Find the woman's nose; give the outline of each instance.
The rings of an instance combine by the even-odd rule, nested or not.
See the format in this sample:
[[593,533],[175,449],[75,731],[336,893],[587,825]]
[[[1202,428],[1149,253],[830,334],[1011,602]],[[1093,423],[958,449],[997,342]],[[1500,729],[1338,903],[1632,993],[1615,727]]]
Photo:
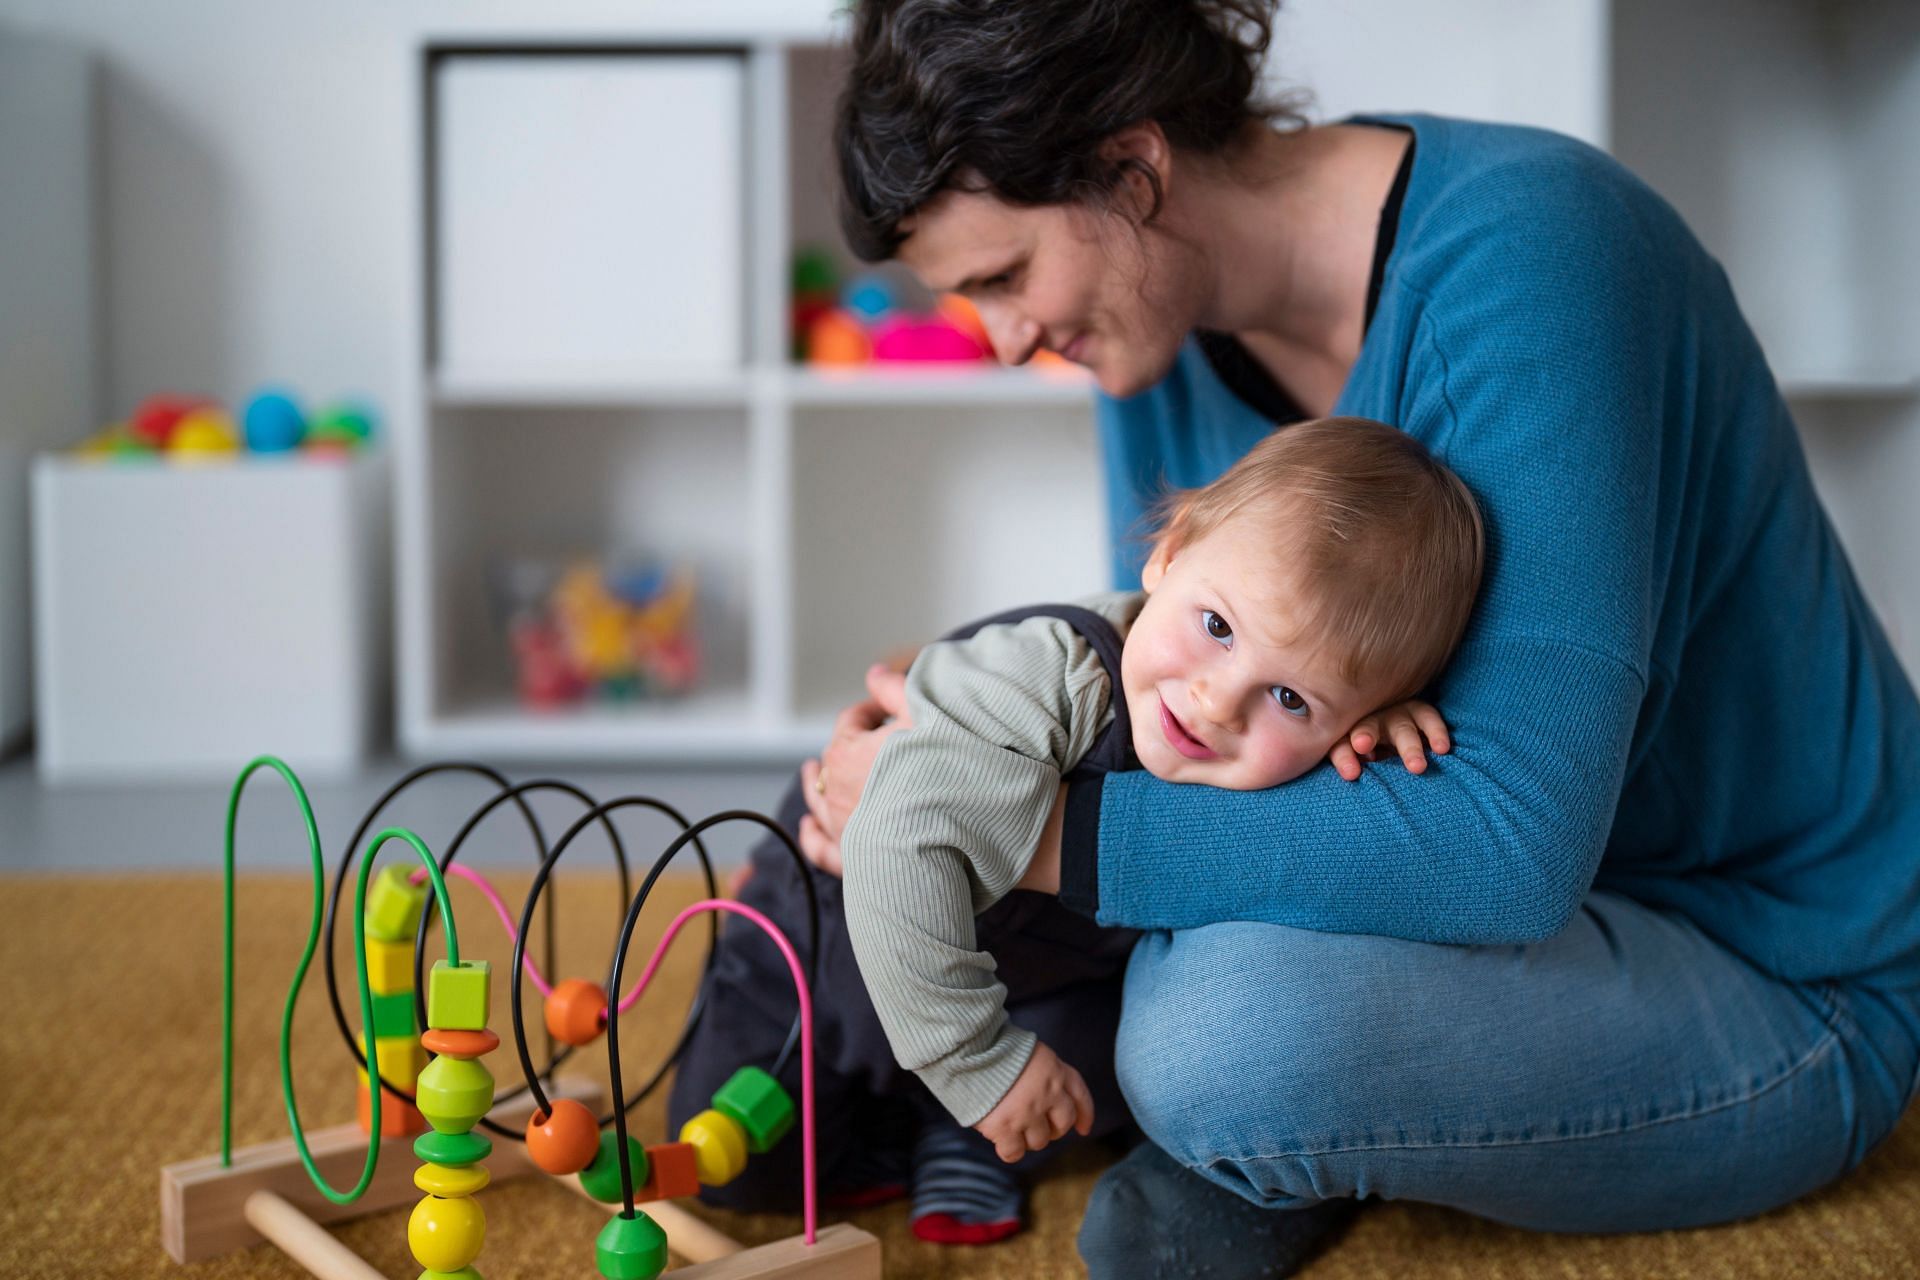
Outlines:
[[1031,358],[1039,344],[1040,335],[1039,326],[1030,319],[1006,306],[981,307],[982,322],[986,327],[997,358],[1005,365],[1021,365]]

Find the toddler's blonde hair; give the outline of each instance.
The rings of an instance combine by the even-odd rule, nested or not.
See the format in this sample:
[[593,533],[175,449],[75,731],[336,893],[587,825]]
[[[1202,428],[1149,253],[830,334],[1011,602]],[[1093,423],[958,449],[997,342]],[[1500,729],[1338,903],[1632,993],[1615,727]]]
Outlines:
[[1156,507],[1159,535],[1175,554],[1242,514],[1268,524],[1277,568],[1296,589],[1295,633],[1286,638],[1334,655],[1340,676],[1353,688],[1382,689],[1381,706],[1422,691],[1445,666],[1465,630],[1483,573],[1484,531],[1477,504],[1464,484],[1415,438],[1385,424],[1363,418],[1329,417],[1279,427],[1218,479],[1203,488],[1172,493]]

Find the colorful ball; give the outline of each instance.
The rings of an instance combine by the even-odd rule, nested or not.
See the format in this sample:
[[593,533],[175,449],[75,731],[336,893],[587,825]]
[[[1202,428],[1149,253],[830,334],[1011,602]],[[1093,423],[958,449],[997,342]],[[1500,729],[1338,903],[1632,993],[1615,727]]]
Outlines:
[[577,1047],[589,1045],[604,1031],[604,1017],[607,1001],[603,988],[585,979],[571,978],[556,984],[545,1005],[545,1024],[550,1035],[563,1043]]
[[981,361],[988,353],[979,343],[944,320],[925,321],[902,319],[888,323],[873,339],[873,356],[876,361],[961,363]]
[[147,398],[139,405],[129,419],[129,428],[133,437],[151,448],[165,448],[181,418],[198,406],[204,403],[203,399],[172,394],[158,394]]
[[310,425],[310,431],[364,443],[372,437],[375,427],[375,415],[369,406],[353,402],[342,402],[328,406],[315,415]]
[[898,304],[895,287],[883,276],[869,272],[855,278],[842,290],[841,305],[858,317],[870,322],[877,320],[894,310]]
[[818,365],[856,365],[868,363],[872,356],[871,342],[861,324],[845,310],[833,309],[817,318],[807,332],[806,349],[809,362]]
[[537,1111],[529,1119],[526,1134],[526,1145],[529,1158],[544,1171],[561,1176],[580,1172],[594,1161],[600,1146],[599,1125],[591,1111],[580,1102],[569,1099],[555,1099],[549,1116]]
[[305,418],[295,401],[289,393],[271,389],[258,392],[246,407],[243,417],[245,438],[249,449],[260,453],[286,452],[299,446],[306,432]]
[[632,1218],[617,1213],[610,1219],[596,1238],[596,1264],[600,1274],[608,1280],[652,1280],[664,1271],[668,1260],[667,1240],[664,1231],[645,1214],[637,1210]]
[[416,1204],[408,1223],[408,1241],[410,1250],[419,1264],[432,1271],[452,1272],[468,1266],[476,1259],[484,1244],[486,1216],[477,1201],[467,1197],[447,1198],[429,1195]]
[[[580,1174],[580,1185],[592,1198],[610,1203],[623,1199],[616,1131],[610,1127],[600,1134],[597,1150],[592,1161]],[[649,1166],[645,1148],[629,1134],[627,1141],[630,1169],[636,1190],[646,1179]]]
[[176,455],[223,455],[235,452],[239,444],[231,416],[222,408],[208,405],[194,408],[180,418],[167,438],[167,452]]

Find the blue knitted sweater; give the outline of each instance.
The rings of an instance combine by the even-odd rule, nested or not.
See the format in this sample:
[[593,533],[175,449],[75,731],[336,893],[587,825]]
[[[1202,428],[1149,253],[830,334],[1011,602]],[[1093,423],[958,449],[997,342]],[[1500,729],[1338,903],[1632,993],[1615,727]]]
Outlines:
[[[1489,538],[1484,590],[1456,659],[1430,693],[1452,726],[1455,748],[1421,776],[1378,764],[1350,785],[1326,765],[1278,789],[1249,793],[1168,784],[1140,772],[1069,793],[1061,896],[1106,924],[1174,929],[1233,919],[1450,943],[1518,943],[1555,934],[1595,885],[1680,914],[1764,970],[1791,980],[1861,977],[1886,985],[1920,982],[1920,708],[1816,498],[1792,420],[1724,274],[1665,202],[1602,152],[1545,131],[1412,116],[1416,154],[1376,311],[1336,412],[1385,420],[1418,437],[1461,476],[1481,501]],[[1136,397],[1098,402],[1116,550],[1116,586],[1138,585],[1140,512],[1166,486],[1197,486],[1216,477],[1272,427],[1230,393],[1192,340],[1162,382]]]

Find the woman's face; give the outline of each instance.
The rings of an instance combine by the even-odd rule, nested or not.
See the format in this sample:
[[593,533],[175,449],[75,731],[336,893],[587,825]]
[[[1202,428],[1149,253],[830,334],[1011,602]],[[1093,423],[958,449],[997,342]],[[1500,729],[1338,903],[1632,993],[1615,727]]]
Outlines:
[[1172,239],[1153,229],[1138,229],[1123,217],[1078,205],[1014,206],[989,193],[949,190],[934,198],[902,226],[908,234],[897,255],[934,292],[960,292],[977,307],[1000,361],[1020,366],[1043,347],[1087,368],[1105,393],[1117,397],[1133,395],[1156,383],[1171,367],[1199,309],[1198,272]]

